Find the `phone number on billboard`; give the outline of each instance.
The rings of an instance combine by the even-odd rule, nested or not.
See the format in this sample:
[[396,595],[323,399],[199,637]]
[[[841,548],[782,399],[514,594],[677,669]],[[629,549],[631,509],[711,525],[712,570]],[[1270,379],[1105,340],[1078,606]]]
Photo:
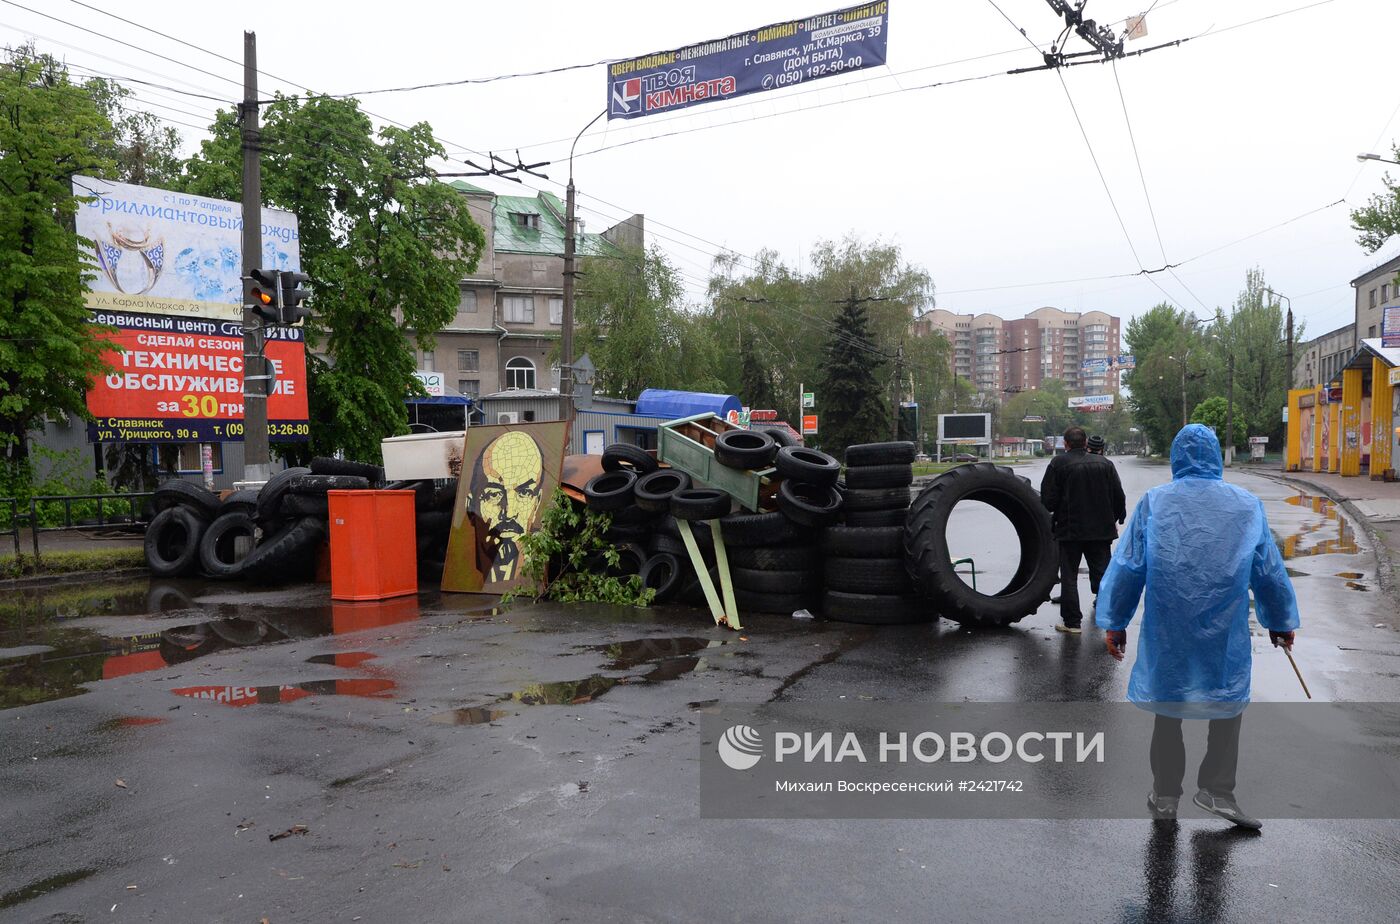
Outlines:
[[[180,418],[162,419],[141,419],[99,418],[88,425],[89,442],[220,442],[243,441],[245,433],[244,421],[237,420],[193,420]],[[282,441],[306,441],[309,437],[309,425],[307,421],[274,420],[268,423],[267,430],[270,439]]]

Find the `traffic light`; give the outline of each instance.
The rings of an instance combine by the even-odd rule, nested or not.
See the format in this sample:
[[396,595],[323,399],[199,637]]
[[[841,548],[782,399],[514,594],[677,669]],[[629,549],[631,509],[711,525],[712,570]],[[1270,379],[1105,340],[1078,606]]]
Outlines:
[[280,323],[280,313],[281,301],[279,288],[280,274],[276,271],[253,269],[245,279],[245,303],[251,305],[256,315],[266,321],[273,324]]
[[307,274],[283,270],[280,274],[281,324],[291,325],[310,317],[311,309],[303,304],[312,294],[302,286],[310,281]]

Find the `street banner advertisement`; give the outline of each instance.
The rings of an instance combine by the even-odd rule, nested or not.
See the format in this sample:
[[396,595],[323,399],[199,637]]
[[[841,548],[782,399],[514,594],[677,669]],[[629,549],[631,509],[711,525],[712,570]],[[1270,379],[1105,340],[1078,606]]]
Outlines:
[[1115,356],[1093,359],[1086,359],[1081,362],[1081,370],[1087,372],[1130,371],[1135,369],[1135,356],[1130,354],[1120,354]]
[[608,68],[608,119],[634,119],[662,112],[674,111],[714,100],[729,99],[884,65],[887,51],[888,2],[883,0],[799,19],[782,22],[677,49],[653,53],[613,63]]
[[[1231,787],[1249,813],[1264,819],[1400,819],[1400,752],[1385,746],[1391,730],[1400,726],[1400,704],[1365,702],[1240,702],[1237,716],[1217,715],[1218,703],[1061,702],[873,704],[823,703],[720,704],[699,715],[699,816],[711,819],[743,818],[1146,819],[1145,794],[1154,786],[1150,758],[1163,719],[1198,762],[1208,743],[1213,759],[1230,766]],[[1203,816],[1182,798],[1183,819]]]
[[444,591],[497,594],[534,586],[533,580],[525,573],[521,538],[537,530],[543,509],[550,503],[560,482],[568,439],[569,423],[560,421],[545,423],[471,427],[466,433],[441,587]]
[[1382,318],[1382,332],[1381,339],[1383,348],[1400,347],[1400,306],[1390,306],[1383,309]]
[[819,416],[814,414],[804,414],[801,419],[802,435],[814,435],[818,433]]
[[[97,311],[93,321],[117,329],[105,338],[114,346],[103,356],[113,371],[94,380],[87,394],[87,407],[95,419],[87,425],[90,442],[222,442],[243,440],[243,341],[241,321],[164,316],[142,313]],[[269,328],[265,356],[272,362],[274,381],[268,404],[268,435],[274,441],[304,441],[309,433],[304,340],[301,328]]]
[[1105,410],[1111,409],[1114,403],[1114,395],[1102,395],[1071,396],[1068,400],[1068,408],[1090,411]]
[[[117,310],[237,321],[242,319],[242,212],[240,203],[79,176],[73,178],[74,194],[87,200],[76,212],[76,233],[89,241],[96,272],[88,280],[87,306],[94,310]],[[298,222],[294,213],[263,207],[261,268],[300,271]]]

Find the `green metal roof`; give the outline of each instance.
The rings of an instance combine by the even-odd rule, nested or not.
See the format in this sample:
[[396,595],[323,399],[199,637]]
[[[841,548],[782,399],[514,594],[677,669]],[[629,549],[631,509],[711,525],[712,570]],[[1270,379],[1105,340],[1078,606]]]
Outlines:
[[[449,184],[460,192],[492,195],[494,199],[494,226],[495,250],[500,251],[562,256],[564,252],[565,235],[564,220],[566,205],[560,198],[543,191],[534,196],[515,196],[499,195],[459,180]],[[621,256],[621,251],[599,234],[584,231],[577,243],[578,256]],[[516,216],[520,214],[539,216],[537,228],[524,227]]]

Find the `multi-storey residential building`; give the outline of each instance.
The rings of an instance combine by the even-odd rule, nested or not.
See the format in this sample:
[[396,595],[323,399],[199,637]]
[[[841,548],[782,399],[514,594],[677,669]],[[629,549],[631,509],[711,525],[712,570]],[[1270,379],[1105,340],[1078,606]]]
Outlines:
[[1349,282],[1355,291],[1355,303],[1354,346],[1364,339],[1374,338],[1382,336],[1383,312],[1386,307],[1400,305],[1400,255],[1383,261]]
[[[455,319],[437,335],[435,349],[418,354],[421,371],[443,373],[447,387],[472,398],[513,388],[547,390],[558,387],[558,370],[550,355],[562,329],[565,205],[559,198],[544,192],[532,197],[500,195],[458,180],[451,185],[467,198],[471,214],[485,232],[485,245],[476,271],[461,282],[460,300]],[[623,249],[641,249],[644,245],[644,217],[637,214],[599,234],[585,231],[580,221],[575,250],[579,256],[620,255]]]
[[1310,388],[1329,383],[1339,376],[1358,348],[1355,324],[1348,324],[1295,347],[1295,364],[1293,372],[1293,388]]
[[996,395],[1035,388],[1048,379],[1061,379],[1073,390],[1087,394],[1118,390],[1118,373],[1083,372],[1082,361],[1114,357],[1120,353],[1120,319],[1099,311],[1075,313],[1044,306],[1019,319],[1005,319],[993,314],[957,314],[939,308],[923,314],[913,323],[916,336],[940,331],[952,345],[950,364],[955,374],[973,382],[981,393]]

